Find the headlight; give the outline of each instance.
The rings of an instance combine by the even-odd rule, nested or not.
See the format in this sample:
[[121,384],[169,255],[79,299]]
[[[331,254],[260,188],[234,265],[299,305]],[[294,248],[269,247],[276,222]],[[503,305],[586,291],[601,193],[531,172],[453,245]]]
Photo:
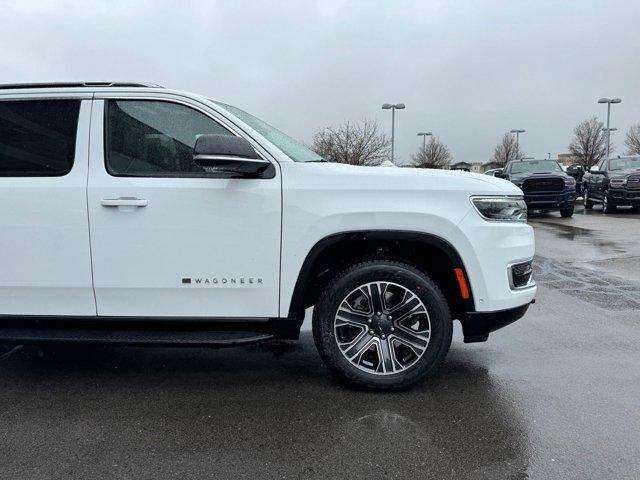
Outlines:
[[576,185],[576,181],[573,177],[569,177],[564,179],[565,183],[565,187],[573,187]]
[[625,178],[613,178],[611,179],[610,180],[610,186],[615,187],[622,187],[626,186],[627,182],[627,179]]
[[512,196],[487,196],[485,197],[471,197],[471,201],[478,213],[487,221],[506,222],[524,222],[527,218],[527,207],[522,197]]

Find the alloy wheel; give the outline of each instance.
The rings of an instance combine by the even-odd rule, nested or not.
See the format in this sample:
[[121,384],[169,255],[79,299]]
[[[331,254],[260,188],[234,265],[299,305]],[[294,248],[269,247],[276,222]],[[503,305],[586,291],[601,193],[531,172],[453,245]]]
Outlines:
[[350,292],[342,301],[335,316],[334,327],[335,339],[342,354],[349,362],[358,368],[372,374],[383,375],[397,374],[410,368],[423,356],[427,349],[431,332],[431,325],[428,312],[424,304],[414,292],[398,284],[387,282],[371,282],[362,285]]

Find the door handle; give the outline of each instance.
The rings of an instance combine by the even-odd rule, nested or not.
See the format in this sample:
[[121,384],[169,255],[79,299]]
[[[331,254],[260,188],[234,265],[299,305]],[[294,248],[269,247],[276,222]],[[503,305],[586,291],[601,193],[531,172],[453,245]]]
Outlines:
[[118,197],[120,198],[104,199],[101,200],[101,205],[105,207],[146,207],[148,204],[148,200],[144,199],[132,197]]

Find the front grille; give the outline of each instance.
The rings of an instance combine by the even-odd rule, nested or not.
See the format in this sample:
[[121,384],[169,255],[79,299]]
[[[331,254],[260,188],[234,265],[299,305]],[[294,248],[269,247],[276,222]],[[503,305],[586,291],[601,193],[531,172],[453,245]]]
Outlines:
[[534,178],[526,179],[523,183],[522,189],[524,193],[545,192],[560,192],[564,190],[565,186],[564,179],[559,177],[557,178]]
[[510,281],[512,288],[521,288],[527,286],[531,280],[533,271],[532,270],[532,261],[511,265],[510,270]]
[[627,180],[627,188],[632,189],[640,189],[640,175],[630,175]]

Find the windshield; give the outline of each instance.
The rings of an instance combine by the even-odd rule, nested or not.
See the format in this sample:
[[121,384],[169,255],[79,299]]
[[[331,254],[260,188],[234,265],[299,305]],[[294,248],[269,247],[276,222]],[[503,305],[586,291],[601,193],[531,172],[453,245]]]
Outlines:
[[553,160],[541,160],[537,161],[517,161],[512,163],[511,169],[511,173],[515,174],[524,173],[541,173],[562,172],[561,168],[557,162]]
[[312,162],[323,161],[323,158],[298,141],[292,138],[258,118],[236,107],[216,101],[213,102],[222,107],[230,113],[240,119],[259,133],[272,143],[293,160],[297,162]]
[[619,170],[636,169],[640,169],[640,157],[634,157],[632,158],[628,158],[614,159],[610,160],[610,170]]

